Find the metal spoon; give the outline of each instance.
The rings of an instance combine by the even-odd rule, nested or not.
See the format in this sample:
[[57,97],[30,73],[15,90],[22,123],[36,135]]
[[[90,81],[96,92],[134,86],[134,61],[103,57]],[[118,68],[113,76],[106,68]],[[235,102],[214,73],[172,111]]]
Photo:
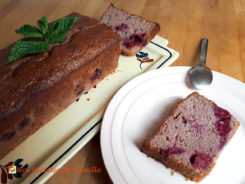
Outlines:
[[200,57],[199,64],[193,67],[189,70],[189,80],[191,84],[194,88],[200,89],[204,89],[204,88],[209,86],[212,82],[213,77],[212,72],[205,64],[206,64],[206,60],[208,44],[208,39],[204,38],[203,38],[201,42],[201,52]]

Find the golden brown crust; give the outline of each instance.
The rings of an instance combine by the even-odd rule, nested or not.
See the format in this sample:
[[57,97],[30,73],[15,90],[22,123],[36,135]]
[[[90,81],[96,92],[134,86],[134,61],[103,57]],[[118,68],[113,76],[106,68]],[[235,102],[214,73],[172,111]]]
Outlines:
[[[209,174],[215,165],[215,162],[210,166],[208,170],[204,171],[201,171],[190,166],[185,163],[175,159],[175,158],[171,156],[171,155],[165,158],[160,154],[160,150],[157,149],[151,146],[150,143],[154,136],[159,134],[161,130],[166,124],[169,118],[173,117],[173,115],[178,108],[183,102],[185,100],[189,98],[194,95],[202,96],[204,98],[213,104],[215,104],[214,102],[210,100],[196,92],[193,92],[193,93],[189,95],[184,99],[180,101],[179,102],[177,106],[173,111],[166,119],[151,137],[144,142],[142,146],[141,151],[147,155],[147,156],[151,157],[165,165],[168,168],[170,168],[184,175],[186,178],[196,182],[199,182],[205,177]],[[229,137],[226,144],[228,144],[228,143],[235,133],[238,128],[240,124],[233,116],[234,120],[234,127],[229,135]],[[217,159],[218,155],[217,156],[213,159]]]
[[[108,75],[114,72],[118,65],[118,61],[120,53],[120,43],[121,39],[119,35],[110,30],[107,26],[100,24],[94,28],[75,35],[72,38],[73,42],[78,36],[84,44],[90,44],[90,47],[94,46],[96,47],[98,41],[102,42],[104,45],[98,53],[92,58],[87,58],[88,62],[72,71],[67,75],[63,75],[63,78],[53,85],[30,96],[30,97],[19,110],[12,113],[0,120],[0,158],[1,158],[32,134],[68,107],[72,103],[83,94]],[[89,41],[93,34],[98,34],[93,43]],[[103,42],[103,38],[99,38],[98,32],[103,36],[107,35]],[[92,56],[92,53],[88,54],[85,54],[84,57]],[[76,62],[75,58],[69,62]],[[87,59],[79,57],[78,59]],[[51,53],[55,55],[55,52]]]

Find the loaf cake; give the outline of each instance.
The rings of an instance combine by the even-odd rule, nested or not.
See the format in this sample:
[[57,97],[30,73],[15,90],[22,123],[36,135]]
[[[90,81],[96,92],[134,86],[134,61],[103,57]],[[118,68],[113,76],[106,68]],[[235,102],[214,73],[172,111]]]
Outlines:
[[212,169],[219,154],[225,145],[227,144],[234,134],[239,126],[239,122],[226,110],[218,106],[213,102],[195,92],[184,99],[180,101],[174,111],[167,118],[153,136],[146,140],[143,145],[141,150],[147,155],[164,164],[168,168],[170,168],[182,174],[188,179],[198,182],[202,180]]
[[65,40],[59,43],[52,44],[50,50],[43,53],[26,56],[9,64],[5,64],[13,44],[6,48],[0,50],[0,92],[1,96],[0,101],[0,158],[1,158],[32,134],[64,110],[79,97],[108,75],[114,72],[118,65],[118,61],[120,53],[120,45],[121,37],[115,32],[107,26],[92,18],[75,13],[68,15],[69,17],[81,17],[70,30]]
[[160,26],[158,23],[149,21],[135,15],[127,13],[126,11],[118,9],[112,4],[111,4],[108,9],[100,19],[100,22],[105,24],[109,26],[114,30],[121,35],[122,39],[121,44],[121,53],[123,54],[132,56],[139,52],[143,47],[149,43],[160,30]]

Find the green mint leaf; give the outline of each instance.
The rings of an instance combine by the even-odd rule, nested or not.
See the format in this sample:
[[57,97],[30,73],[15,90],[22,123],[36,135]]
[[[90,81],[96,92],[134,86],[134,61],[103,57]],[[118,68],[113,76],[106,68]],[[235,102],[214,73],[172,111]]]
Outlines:
[[43,52],[49,49],[49,44],[63,41],[66,37],[69,30],[75,23],[79,18],[80,17],[65,17],[60,19],[56,21],[50,26],[48,26],[48,21],[46,16],[43,16],[38,22],[39,27],[40,29],[30,25],[25,25],[20,28],[21,29],[16,30],[16,33],[21,34],[24,38],[28,38],[41,37],[45,39],[45,42],[37,41],[18,41],[13,47],[10,52],[7,63],[9,63],[22,57],[28,54],[33,54]]
[[50,44],[50,43],[54,43],[63,41],[66,37],[69,30],[75,23],[79,18],[80,17],[64,17],[60,19],[51,24],[52,25],[48,27],[47,35],[46,33],[45,37],[45,41]]
[[32,41],[18,41],[13,47],[8,58],[7,64],[22,57],[28,54],[33,54],[43,52],[49,49],[49,45],[48,44],[44,42]]
[[43,37],[42,34],[39,29],[30,25],[27,24],[25,25],[20,28],[16,30],[16,34],[17,33],[21,35],[25,38],[30,38],[39,37]]
[[43,16],[38,22],[38,24],[42,34],[45,35],[48,29],[48,21],[46,16]]

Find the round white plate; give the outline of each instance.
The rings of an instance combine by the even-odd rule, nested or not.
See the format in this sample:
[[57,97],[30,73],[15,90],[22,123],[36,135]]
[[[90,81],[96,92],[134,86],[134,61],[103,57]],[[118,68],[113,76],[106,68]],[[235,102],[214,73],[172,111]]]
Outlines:
[[[158,128],[161,123],[173,109],[179,100],[184,98],[195,90],[187,86],[186,77],[189,67],[170,67],[148,72],[132,80],[119,90],[110,103],[105,113],[101,130],[101,145],[102,153],[105,164],[110,176],[114,183],[151,183],[172,184],[193,183],[190,181],[187,182],[183,176],[177,173],[172,176],[170,169],[150,158],[140,151],[143,141],[153,134],[154,130]],[[214,72],[214,80],[211,86],[205,90],[197,91],[201,94],[214,101],[220,106],[228,110],[239,120],[241,124],[238,130],[230,142],[224,149],[216,163],[216,165],[210,174],[201,183],[214,184],[218,183],[227,184],[245,184],[245,88],[245,84],[218,72]]]

